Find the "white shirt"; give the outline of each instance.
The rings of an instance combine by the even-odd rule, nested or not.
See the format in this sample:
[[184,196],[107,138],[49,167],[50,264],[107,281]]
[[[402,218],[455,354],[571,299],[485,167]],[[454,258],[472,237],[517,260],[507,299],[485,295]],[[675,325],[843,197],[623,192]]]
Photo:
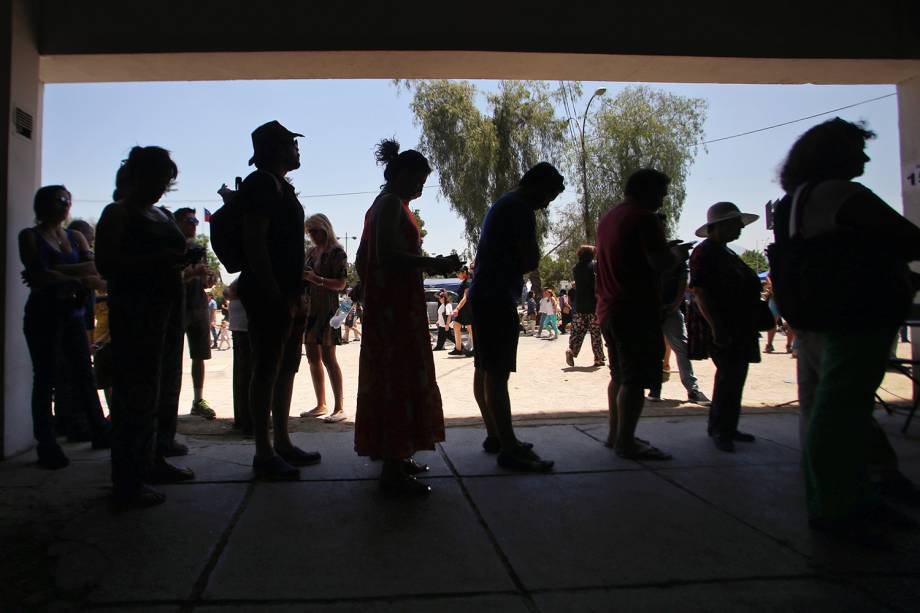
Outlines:
[[453,311],[453,306],[449,303],[445,304],[441,304],[438,308],[438,312],[437,323],[438,327],[447,328],[449,319]]
[[552,299],[544,297],[540,301],[540,305],[539,312],[543,314],[554,315],[555,311]]

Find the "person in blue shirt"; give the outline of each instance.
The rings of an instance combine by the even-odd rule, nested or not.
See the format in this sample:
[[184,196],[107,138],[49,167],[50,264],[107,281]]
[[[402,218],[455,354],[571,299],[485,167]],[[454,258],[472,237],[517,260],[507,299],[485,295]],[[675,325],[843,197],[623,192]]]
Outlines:
[[498,453],[499,466],[521,471],[544,472],[551,470],[554,462],[541,459],[528,444],[516,440],[512,424],[508,382],[511,372],[515,371],[519,326],[516,302],[522,291],[524,274],[537,268],[540,256],[536,233],[536,211],[547,207],[564,189],[564,178],[551,164],[541,162],[526,172],[515,189],[505,194],[494,203],[486,215],[481,231],[476,258],[476,273],[469,290],[473,327],[477,332],[474,350],[474,394],[481,411],[488,433],[482,447],[489,453]]

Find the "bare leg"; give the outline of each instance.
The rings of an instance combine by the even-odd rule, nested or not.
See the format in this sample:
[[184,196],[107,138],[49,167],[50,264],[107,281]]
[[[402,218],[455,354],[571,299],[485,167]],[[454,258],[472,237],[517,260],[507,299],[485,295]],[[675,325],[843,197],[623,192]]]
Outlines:
[[664,345],[664,355],[662,364],[664,371],[670,371],[670,360],[672,351],[670,345],[665,338]]
[[320,346],[314,343],[306,344],[306,349],[310,372],[316,399],[316,407],[307,413],[312,415],[323,415],[326,411],[325,382],[325,377],[323,369],[323,363]]
[[288,422],[295,372],[279,372],[274,389],[272,409],[273,438],[276,449],[288,450],[293,448],[288,429]]
[[508,380],[511,373],[491,373],[482,371],[483,381],[484,400],[493,421],[495,434],[499,439],[502,449],[506,450],[515,448],[518,444],[514,433],[511,416],[510,398],[508,392]]
[[612,378],[609,380],[607,392],[608,402],[608,416],[609,430],[607,440],[605,443],[606,446],[611,448],[615,447],[618,429],[618,414],[617,399],[619,391],[619,387]]
[[204,360],[192,360],[191,367],[191,372],[193,384],[193,388],[198,389],[203,389],[205,374],[205,367]]
[[628,453],[633,451],[636,447],[635,432],[644,404],[644,389],[641,387],[620,385],[617,395],[617,429],[616,446],[617,450]]
[[471,351],[474,344],[473,327],[471,323],[467,325],[467,330],[469,338],[469,344]]
[[485,372],[480,369],[475,369],[474,374],[474,397],[480,410],[487,432],[487,436],[492,437],[497,436],[494,418],[486,402],[485,379]]
[[343,412],[343,379],[341,369],[337,361],[335,346],[325,346],[321,348],[322,360],[328,373],[333,390],[334,398],[334,405],[333,414],[339,413]]
[[462,340],[461,325],[455,320],[452,325],[454,334],[455,351],[462,351]]

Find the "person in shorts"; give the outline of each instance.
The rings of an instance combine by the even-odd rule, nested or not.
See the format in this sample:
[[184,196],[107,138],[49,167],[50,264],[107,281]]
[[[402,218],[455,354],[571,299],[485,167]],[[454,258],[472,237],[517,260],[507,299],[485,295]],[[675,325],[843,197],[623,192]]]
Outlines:
[[[203,388],[205,373],[205,361],[211,359],[211,348],[210,322],[213,312],[210,308],[210,300],[205,290],[211,283],[212,278],[211,271],[203,260],[184,269],[182,275],[185,292],[183,324],[188,343],[194,394],[190,413],[211,420],[216,417],[216,413],[203,398]],[[176,222],[190,247],[196,247],[195,239],[199,222],[195,215],[195,210],[191,208],[180,208],[174,214]]]
[[609,432],[606,444],[623,458],[649,460],[668,460],[670,455],[635,437],[636,428],[643,408],[645,391],[660,382],[662,360],[664,351],[661,324],[660,276],[662,272],[687,259],[690,244],[676,245],[670,249],[665,238],[664,224],[655,213],[662,207],[670,180],[665,174],[653,169],[641,169],[628,178],[625,188],[625,200],[601,217],[597,231],[596,298],[596,317],[608,348],[611,382],[608,388]]
[[536,235],[536,211],[547,207],[564,189],[564,179],[552,165],[542,162],[526,172],[515,189],[502,196],[490,208],[483,223],[476,259],[476,273],[468,293],[476,339],[474,350],[474,395],[486,425],[487,437],[483,443],[485,451],[498,454],[498,465],[514,470],[545,473],[553,468],[553,462],[541,459],[529,444],[518,441],[513,430],[508,385],[510,373],[515,371],[519,323],[516,303],[523,290],[523,275],[538,266],[540,255]]

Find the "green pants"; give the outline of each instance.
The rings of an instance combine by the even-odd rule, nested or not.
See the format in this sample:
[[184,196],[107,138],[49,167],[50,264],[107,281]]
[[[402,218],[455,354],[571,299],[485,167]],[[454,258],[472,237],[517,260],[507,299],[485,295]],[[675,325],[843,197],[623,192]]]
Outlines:
[[825,519],[845,519],[865,513],[878,503],[870,482],[868,466],[875,392],[884,377],[892,339],[897,329],[885,328],[823,333],[806,332],[799,339],[801,352],[807,356],[814,350],[820,352],[816,372],[804,380],[801,365],[799,385],[813,387],[811,417],[805,440],[804,466],[809,517]]

